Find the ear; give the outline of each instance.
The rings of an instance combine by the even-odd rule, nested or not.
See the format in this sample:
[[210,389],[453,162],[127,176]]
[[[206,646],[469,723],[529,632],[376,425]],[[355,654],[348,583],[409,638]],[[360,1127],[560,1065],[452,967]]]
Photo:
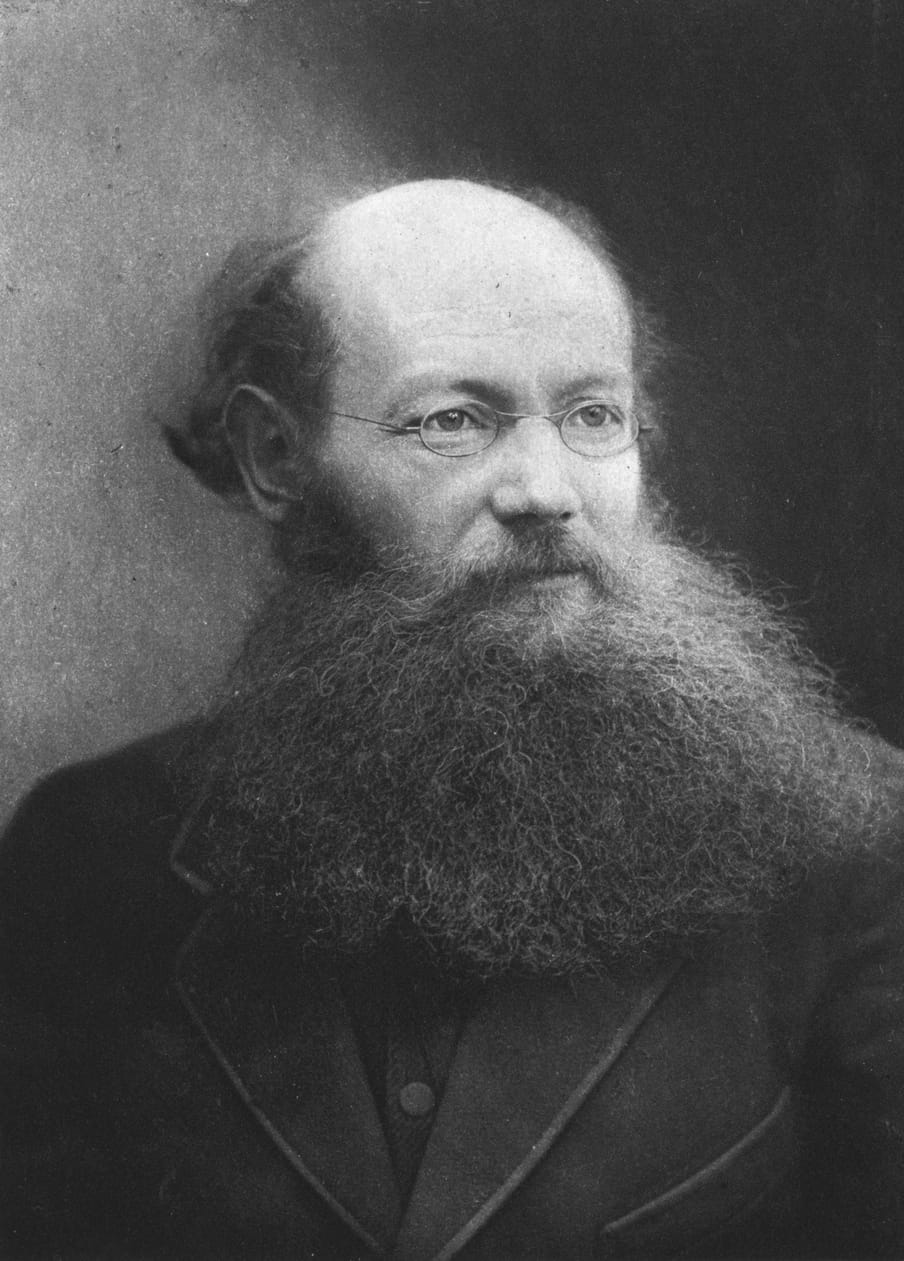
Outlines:
[[285,518],[293,504],[297,504],[303,496],[305,478],[301,465],[297,430],[289,411],[266,391],[254,385],[241,384],[232,391],[223,409],[223,422],[233,454],[240,471],[247,492],[255,509],[271,523],[279,523]]

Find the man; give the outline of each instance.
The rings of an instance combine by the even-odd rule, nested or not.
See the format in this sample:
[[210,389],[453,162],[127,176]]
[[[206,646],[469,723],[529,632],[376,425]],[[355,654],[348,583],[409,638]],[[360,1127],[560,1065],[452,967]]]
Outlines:
[[5,1109],[7,1222],[13,1256],[577,1259],[616,1256],[899,1256],[904,1245],[904,907],[899,891],[900,758],[841,718],[825,678],[768,610],[726,575],[669,540],[644,470],[655,434],[642,376],[649,335],[597,232],[568,207],[459,181],[424,181],[375,192],[336,211],[308,238],[271,249],[216,329],[206,387],[174,448],[210,486],[248,500],[271,524],[283,577],[207,721],[52,778],[23,805],[3,850],[3,892],[11,1086]]

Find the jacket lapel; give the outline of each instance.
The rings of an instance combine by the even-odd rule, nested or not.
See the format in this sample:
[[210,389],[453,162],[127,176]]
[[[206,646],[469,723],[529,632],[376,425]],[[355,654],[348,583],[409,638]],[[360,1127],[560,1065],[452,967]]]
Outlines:
[[294,1168],[371,1249],[385,1256],[397,1233],[401,1214],[398,1191],[383,1131],[367,1081],[348,1014],[332,976],[289,954],[285,943],[243,939],[226,916],[211,907],[182,950],[177,970],[177,986],[183,1003],[249,1111]]
[[455,1255],[483,1226],[534,1169],[591,1092],[614,1065],[679,969],[680,959],[655,973],[645,985],[620,988],[608,981],[507,982],[489,989],[463,1030],[452,1071],[392,1257],[396,1261],[445,1261]]
[[[250,1112],[297,1171],[371,1249],[396,1261],[445,1261],[458,1253],[531,1173],[583,1103],[616,1062],[666,990],[682,962],[680,958],[645,978],[623,985],[607,979],[531,981],[506,980],[483,989],[463,1027],[455,1057],[418,1177],[404,1216],[385,1138],[338,985],[331,973],[300,958],[294,967],[284,942],[243,941],[228,919],[212,907],[184,947],[178,969],[178,988],[184,1004]],[[210,891],[199,852],[192,852],[203,814],[189,818],[173,850],[173,869],[202,893]]]

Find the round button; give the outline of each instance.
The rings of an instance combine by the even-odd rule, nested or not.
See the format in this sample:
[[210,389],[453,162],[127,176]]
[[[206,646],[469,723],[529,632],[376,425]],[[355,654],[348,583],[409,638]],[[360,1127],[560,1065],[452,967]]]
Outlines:
[[435,1098],[433,1090],[424,1082],[416,1081],[407,1084],[400,1089],[399,1096],[400,1106],[407,1115],[413,1117],[424,1117],[434,1108]]

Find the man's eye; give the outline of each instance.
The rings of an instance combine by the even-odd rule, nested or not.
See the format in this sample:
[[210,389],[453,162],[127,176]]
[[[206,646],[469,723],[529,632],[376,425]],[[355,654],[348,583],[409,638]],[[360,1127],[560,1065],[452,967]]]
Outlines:
[[584,426],[589,429],[598,429],[606,427],[621,427],[622,421],[618,412],[603,403],[589,403],[575,409],[568,417],[572,424]]
[[451,408],[433,412],[427,415],[423,420],[421,427],[427,433],[453,434],[472,429],[485,427],[487,422],[476,409],[468,408]]

